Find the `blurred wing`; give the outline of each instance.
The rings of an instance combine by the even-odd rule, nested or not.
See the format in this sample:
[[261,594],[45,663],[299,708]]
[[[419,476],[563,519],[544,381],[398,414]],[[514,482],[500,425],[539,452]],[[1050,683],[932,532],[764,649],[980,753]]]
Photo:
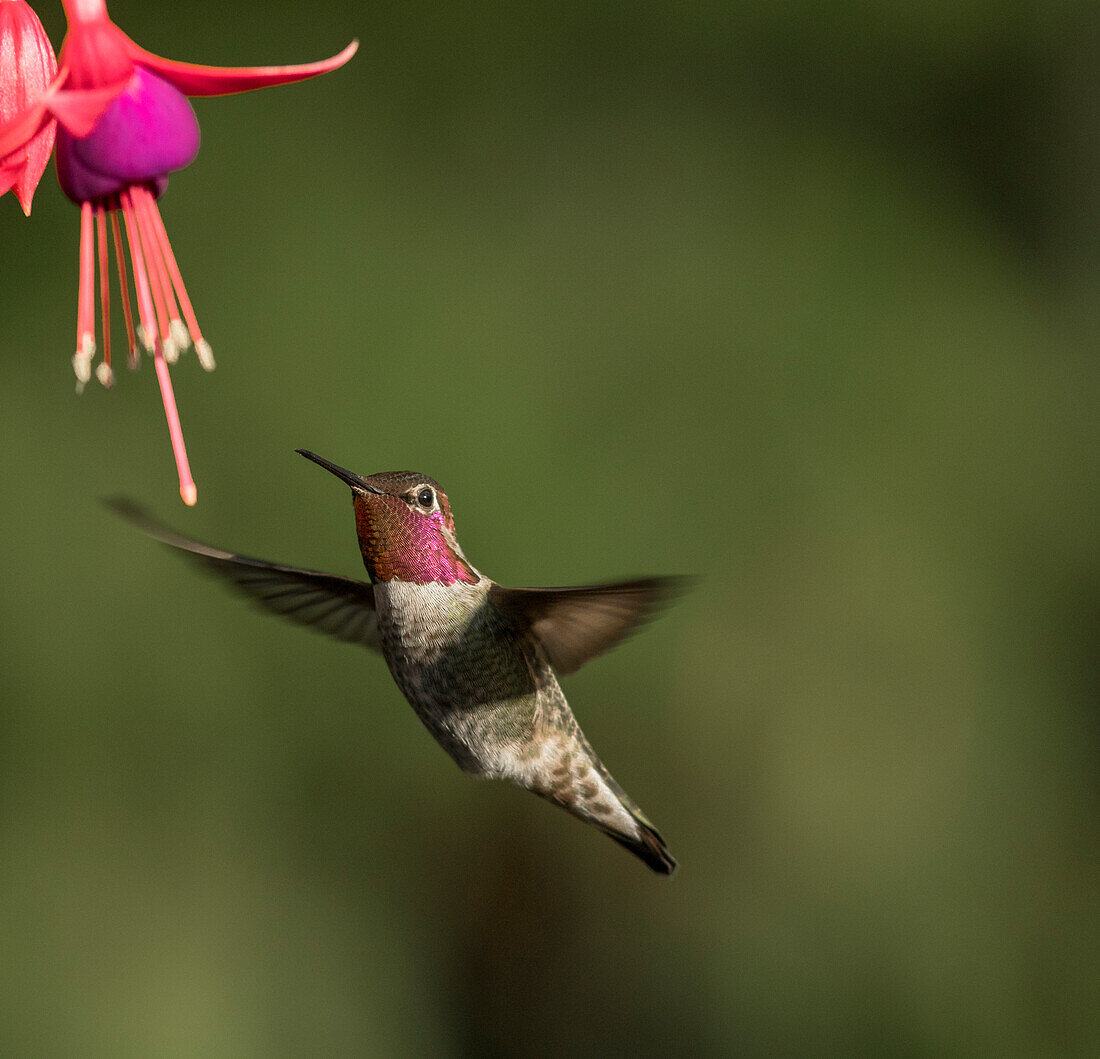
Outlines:
[[156,540],[184,552],[202,568],[222,578],[265,610],[346,641],[380,651],[380,642],[372,585],[348,578],[266,562],[213,548],[181,536],[154,520],[139,506],[126,499],[111,499],[108,504],[115,512]]
[[525,588],[507,589],[495,584],[490,591],[490,600],[522,630],[529,631],[542,645],[553,668],[564,675],[573,672],[626,637],[640,625],[654,617],[660,607],[687,588],[687,580],[679,578],[651,578],[642,580],[572,588]]

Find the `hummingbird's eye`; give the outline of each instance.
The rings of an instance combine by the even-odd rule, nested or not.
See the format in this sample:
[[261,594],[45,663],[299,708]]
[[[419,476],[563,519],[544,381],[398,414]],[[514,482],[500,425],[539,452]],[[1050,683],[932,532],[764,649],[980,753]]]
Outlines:
[[435,499],[433,491],[429,488],[425,486],[417,495],[417,502],[425,508],[432,508]]

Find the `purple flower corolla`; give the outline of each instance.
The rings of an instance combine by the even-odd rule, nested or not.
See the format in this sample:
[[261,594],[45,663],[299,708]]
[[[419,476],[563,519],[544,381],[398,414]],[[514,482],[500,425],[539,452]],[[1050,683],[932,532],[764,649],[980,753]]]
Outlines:
[[66,195],[75,202],[95,201],[117,194],[133,184],[151,183],[157,196],[167,187],[167,173],[184,168],[194,160],[199,149],[200,133],[197,119],[186,97],[169,83],[139,66],[135,71],[123,93],[118,96],[90,134],[82,138],[72,136],[62,128],[57,135],[57,167],[59,182]]

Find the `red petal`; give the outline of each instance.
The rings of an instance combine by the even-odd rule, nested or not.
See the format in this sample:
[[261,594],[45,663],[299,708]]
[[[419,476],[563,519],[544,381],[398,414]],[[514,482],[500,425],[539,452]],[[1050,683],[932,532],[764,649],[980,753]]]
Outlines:
[[0,196],[2,196],[12,189],[23,170],[23,166],[6,166],[0,165]]
[[54,77],[57,66],[52,46],[37,16],[25,1],[8,2],[0,0],[0,120],[10,120],[40,98]]
[[40,100],[0,129],[0,159],[26,146],[31,139],[51,120],[44,101]]
[[158,74],[188,96],[211,96],[242,92],[275,85],[292,83],[332,71],[345,64],[355,54],[359,43],[355,39],[340,53],[328,59],[308,64],[233,68],[206,66],[172,61],[155,55],[128,40],[127,49],[132,60]]
[[14,192],[25,214],[30,216],[33,196],[53,150],[57,125],[51,120],[29,141],[25,149],[26,164],[14,188]]
[[122,80],[100,88],[58,90],[50,94],[46,101],[49,109],[71,135],[77,138],[83,138],[89,134],[112,103],[125,89],[131,78],[127,77]]
[[55,125],[49,118],[43,105],[56,72],[56,60],[49,40],[37,17],[25,0],[0,0],[0,196],[13,188],[25,212],[29,215],[32,198],[53,146]]

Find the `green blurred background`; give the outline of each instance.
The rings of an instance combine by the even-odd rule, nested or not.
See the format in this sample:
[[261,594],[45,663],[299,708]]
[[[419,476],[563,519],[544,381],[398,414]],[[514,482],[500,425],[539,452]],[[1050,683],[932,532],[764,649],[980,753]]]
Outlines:
[[[3,545],[0,646],[0,1049],[4,1054],[145,1056],[682,1054],[1096,1055],[1100,1050],[1100,824],[1097,499],[1100,218],[1100,21],[1095,2],[750,4],[709,2],[143,4],[113,0],[111,14],[143,46],[177,58],[227,64],[313,60],[362,39],[349,68],[305,85],[196,104],[205,139],[197,163],[174,178],[161,208],[219,370],[207,377],[189,357],[173,373],[201,499],[193,511],[180,504],[152,366],[75,398],[69,362],[75,326],[78,217],[48,170],[28,222],[10,196],[0,202],[0,497]],[[190,535],[271,559],[361,574],[346,490],[292,452],[302,445],[361,472],[417,468],[444,483],[471,559],[503,584],[571,584],[659,572],[700,574],[698,590],[636,639],[565,682],[580,721],[612,771],[663,831],[682,869],[662,880],[591,829],[514,788],[468,781],[426,735],[377,659],[258,614],[105,512],[99,498],[126,492]],[[57,45],[61,7],[36,4]]]

